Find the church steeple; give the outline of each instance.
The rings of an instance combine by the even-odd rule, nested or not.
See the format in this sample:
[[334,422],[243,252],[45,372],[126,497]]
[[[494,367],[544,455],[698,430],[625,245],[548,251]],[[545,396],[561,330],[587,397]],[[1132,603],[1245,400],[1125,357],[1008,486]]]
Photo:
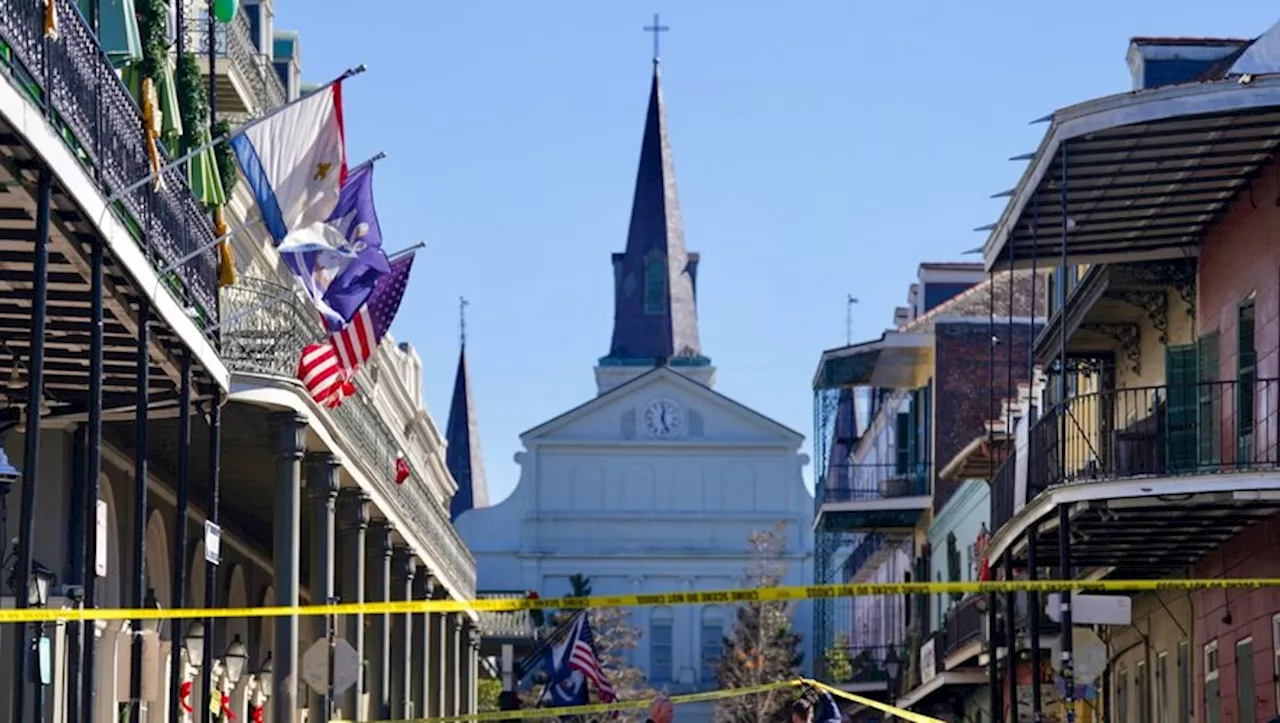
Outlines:
[[[465,349],[465,316],[462,320],[462,339],[453,395],[446,430],[446,466],[457,483],[458,489],[450,504],[451,519],[455,520],[461,514],[470,509],[488,506],[487,488],[479,435],[479,429],[474,406]],[[464,312],[467,303],[466,299],[460,299],[460,312]]]
[[610,353],[599,361],[597,378],[601,393],[655,366],[669,365],[710,386],[711,378],[710,360],[702,354],[696,308],[696,283],[699,255],[686,250],[662,92],[660,64],[655,60],[625,253],[613,254],[615,290],[615,315]]

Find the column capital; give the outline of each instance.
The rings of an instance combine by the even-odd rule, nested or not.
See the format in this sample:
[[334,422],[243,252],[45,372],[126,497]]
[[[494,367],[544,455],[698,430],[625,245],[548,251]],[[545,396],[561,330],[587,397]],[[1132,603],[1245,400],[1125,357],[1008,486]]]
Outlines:
[[340,489],[338,470],[341,466],[341,462],[333,455],[327,452],[307,452],[304,457],[304,465],[306,469],[305,482],[310,497],[332,499],[336,497]]
[[413,581],[415,568],[415,556],[412,549],[406,545],[395,545],[392,552],[392,557],[393,579],[409,582]]
[[370,518],[371,497],[361,489],[355,488],[347,488],[339,492],[338,507],[339,514],[338,519],[339,529],[345,532],[366,530],[369,526]]
[[386,558],[392,557],[393,548],[391,537],[395,527],[387,520],[376,520],[370,523],[370,530],[367,543],[368,554]]
[[306,449],[306,432],[309,419],[305,416],[292,411],[272,413],[267,416],[268,423],[271,427],[273,442],[279,457],[286,458],[300,459]]

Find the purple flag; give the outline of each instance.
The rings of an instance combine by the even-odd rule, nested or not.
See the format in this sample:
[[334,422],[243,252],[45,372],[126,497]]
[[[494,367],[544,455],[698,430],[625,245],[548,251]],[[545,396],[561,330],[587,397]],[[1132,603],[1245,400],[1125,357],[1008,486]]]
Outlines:
[[382,239],[372,195],[372,166],[366,166],[351,173],[343,187],[336,207],[327,222],[292,233],[278,247],[285,262],[302,282],[331,331],[336,331],[349,321],[370,295],[378,279],[391,271],[388,261],[382,249]]

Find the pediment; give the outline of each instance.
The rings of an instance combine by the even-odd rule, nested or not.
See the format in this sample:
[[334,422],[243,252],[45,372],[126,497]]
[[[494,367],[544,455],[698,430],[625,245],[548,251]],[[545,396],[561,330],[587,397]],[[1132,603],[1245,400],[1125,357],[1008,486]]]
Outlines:
[[[803,435],[697,382],[666,368],[658,368],[587,402],[522,434],[526,446],[540,442],[583,443],[615,442],[620,443],[690,445],[753,445],[799,447],[804,441]],[[657,407],[662,402],[675,421],[667,420]],[[662,423],[675,430],[665,435],[662,431]],[[663,420],[647,421],[646,417],[657,417]],[[647,414],[652,406],[656,414]]]

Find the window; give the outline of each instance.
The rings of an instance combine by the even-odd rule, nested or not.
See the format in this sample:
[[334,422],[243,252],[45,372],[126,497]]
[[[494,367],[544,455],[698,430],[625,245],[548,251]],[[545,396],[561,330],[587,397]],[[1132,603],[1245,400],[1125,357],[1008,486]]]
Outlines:
[[667,270],[665,260],[660,256],[655,255],[648,259],[645,266],[644,295],[644,309],[646,314],[664,314],[667,309]]
[[895,465],[894,473],[899,476],[909,474],[911,463],[910,459],[912,428],[910,413],[902,412],[896,415],[895,422],[895,436],[894,443]]
[[724,636],[723,617],[719,608],[715,606],[709,606],[703,609],[701,617],[701,678],[703,683],[715,682],[718,678],[717,672],[723,649],[723,640]]
[[1180,723],[1192,723],[1193,719],[1192,700],[1192,661],[1189,641],[1180,641],[1177,651],[1178,659],[1178,684],[1177,696],[1178,706],[1176,720]]
[[1243,722],[1255,721],[1255,697],[1254,666],[1252,644],[1252,638],[1248,637],[1236,642],[1235,659],[1237,702],[1238,709],[1236,719]]
[[1238,451],[1237,458],[1238,464],[1247,464],[1253,457],[1253,434],[1255,426],[1255,409],[1254,404],[1256,381],[1256,369],[1257,357],[1255,345],[1255,303],[1251,298],[1239,307],[1237,329],[1237,395],[1236,406]]
[[1205,691],[1205,723],[1221,723],[1222,719],[1221,710],[1221,701],[1219,693],[1219,670],[1218,647],[1217,641],[1213,641],[1204,645],[1203,652]]
[[649,680],[657,682],[671,682],[673,678],[673,619],[671,611],[666,608],[660,608],[653,611],[650,623],[650,653]]
[[1157,654],[1156,675],[1156,691],[1157,723],[1172,723],[1170,716],[1170,698],[1168,660],[1167,652],[1162,651]]
[[1140,723],[1151,723],[1151,699],[1150,680],[1146,660],[1138,661],[1135,667],[1135,683],[1138,717]]
[[1120,665],[1117,669],[1114,682],[1116,702],[1116,723],[1129,723],[1128,710],[1129,712],[1129,681],[1125,665]]
[[1275,695],[1276,713],[1280,716],[1280,613],[1272,617],[1273,629],[1272,633],[1273,637],[1273,678],[1275,682]]
[[1219,337],[1216,332],[1199,338],[1198,342],[1198,374],[1201,384],[1199,390],[1199,410],[1197,424],[1199,443],[1198,461],[1202,468],[1214,468],[1220,464],[1222,452],[1222,385],[1217,383],[1220,374],[1219,363]]

